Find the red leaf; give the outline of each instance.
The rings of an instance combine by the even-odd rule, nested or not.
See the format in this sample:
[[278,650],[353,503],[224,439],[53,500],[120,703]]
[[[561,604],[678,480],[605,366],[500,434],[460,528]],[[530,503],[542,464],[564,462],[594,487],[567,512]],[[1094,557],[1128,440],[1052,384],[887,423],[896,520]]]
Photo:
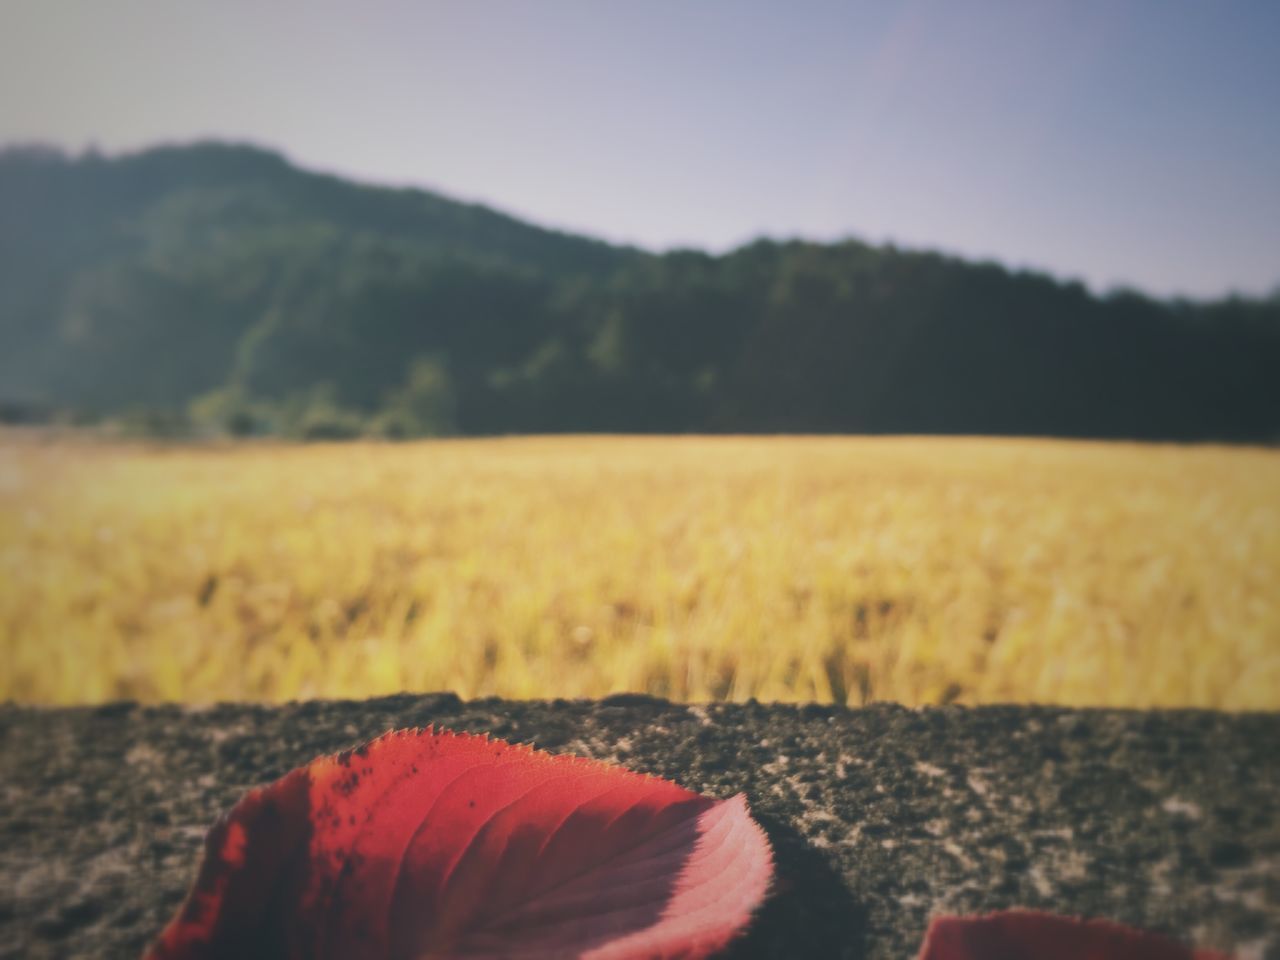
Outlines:
[[210,830],[197,880],[186,901],[147,956],[152,960],[234,957],[382,958],[465,957],[560,958],[703,958],[724,946],[743,929],[766,894],[772,874],[771,848],[740,795],[722,802],[695,794],[673,783],[594,761],[550,754],[478,736],[426,730],[391,732],[354,751],[318,759],[267,787],[250,792]]
[[1224,955],[1211,951],[1196,951],[1156,934],[1135,930],[1102,920],[1085,920],[1032,911],[1013,910],[980,917],[938,917],[931,922],[918,960],[1229,960]]

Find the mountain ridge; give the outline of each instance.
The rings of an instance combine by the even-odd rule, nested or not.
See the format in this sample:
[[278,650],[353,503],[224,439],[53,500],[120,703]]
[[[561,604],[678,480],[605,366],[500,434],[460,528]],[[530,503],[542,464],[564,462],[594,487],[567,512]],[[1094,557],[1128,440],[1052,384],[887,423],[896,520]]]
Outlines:
[[315,435],[601,431],[637,432],[748,431],[971,433],[1269,441],[1280,435],[1280,391],[1268,373],[1280,358],[1280,299],[1164,300],[1123,289],[1104,296],[1042,272],[850,239],[831,244],[763,238],[718,255],[686,248],[656,253],[528,223],[486,205],[460,202],[424,188],[369,185],[298,168],[278,152],[242,143],[167,145],[111,158],[30,147],[0,149],[0,398],[105,417],[146,410],[242,431]]

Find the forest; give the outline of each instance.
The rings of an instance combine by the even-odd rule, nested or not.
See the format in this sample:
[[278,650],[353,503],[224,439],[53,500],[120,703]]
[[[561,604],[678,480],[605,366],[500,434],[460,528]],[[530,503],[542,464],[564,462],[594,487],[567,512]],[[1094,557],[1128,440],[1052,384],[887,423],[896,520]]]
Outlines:
[[1047,275],[852,239],[831,244],[764,238],[719,256],[689,249],[654,253],[536,227],[491,209],[421,190],[370,186],[300,169],[275,152],[251,146],[208,142],[110,157],[13,146],[0,155],[0,418],[12,422],[112,423],[148,435],[277,435],[311,439],[578,432],[659,433],[877,433],[1023,435],[1192,441],[1275,442],[1280,430],[1280,296],[1196,301],[1158,299],[1133,290],[1097,291]]

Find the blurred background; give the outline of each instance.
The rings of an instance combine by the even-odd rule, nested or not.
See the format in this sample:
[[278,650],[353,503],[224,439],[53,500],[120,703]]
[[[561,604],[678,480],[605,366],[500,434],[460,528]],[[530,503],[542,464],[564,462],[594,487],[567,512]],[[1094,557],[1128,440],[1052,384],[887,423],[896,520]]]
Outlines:
[[1270,3],[1113,2],[657,3],[196,3],[9,0],[0,10],[0,645],[0,697],[38,703],[295,698],[448,689],[466,696],[595,696],[630,689],[681,699],[1056,703],[1274,708],[1280,706],[1280,312],[1280,7]]

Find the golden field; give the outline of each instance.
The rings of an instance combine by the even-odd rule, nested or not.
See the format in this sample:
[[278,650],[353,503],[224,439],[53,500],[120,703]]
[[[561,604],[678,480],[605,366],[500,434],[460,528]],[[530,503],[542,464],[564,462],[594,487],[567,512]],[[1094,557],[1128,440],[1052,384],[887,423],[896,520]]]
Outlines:
[[950,438],[545,438],[319,446],[261,444],[154,447],[0,434],[0,699],[49,704],[364,696],[404,690],[515,697],[596,696],[629,689],[679,699],[959,702],[1031,701],[1074,704],[1280,708],[1280,452],[1254,449]]

